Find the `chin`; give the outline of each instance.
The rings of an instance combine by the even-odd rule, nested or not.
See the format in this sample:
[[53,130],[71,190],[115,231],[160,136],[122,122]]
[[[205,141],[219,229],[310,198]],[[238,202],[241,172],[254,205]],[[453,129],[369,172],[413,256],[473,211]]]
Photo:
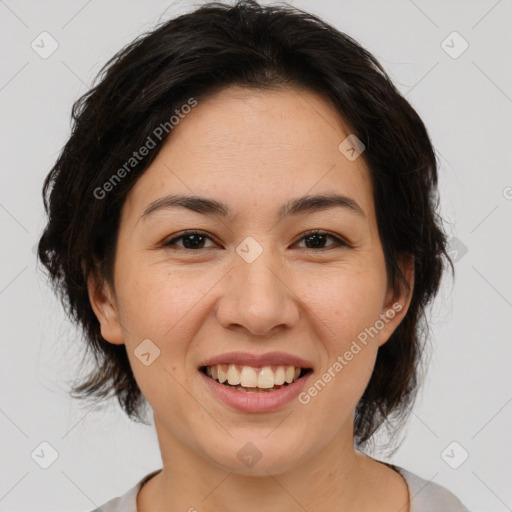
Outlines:
[[267,431],[265,435],[253,436],[242,436],[231,438],[221,447],[218,443],[219,450],[212,450],[212,442],[208,440],[205,452],[212,462],[223,469],[239,475],[263,477],[267,477],[271,474],[276,475],[287,472],[303,463],[306,456],[302,449],[297,449],[301,442],[293,437],[283,435],[272,437],[275,433],[269,435]]

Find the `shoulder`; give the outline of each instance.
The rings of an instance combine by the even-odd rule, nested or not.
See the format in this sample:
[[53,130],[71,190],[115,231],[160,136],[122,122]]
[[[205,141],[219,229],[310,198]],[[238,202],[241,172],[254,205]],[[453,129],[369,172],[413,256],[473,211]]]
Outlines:
[[137,495],[140,489],[152,476],[161,471],[161,469],[150,472],[142,478],[122,495],[114,498],[97,508],[90,512],[137,512]]
[[396,466],[392,467],[403,476],[408,485],[410,497],[410,512],[437,512],[442,509],[445,512],[470,512],[455,495],[446,488],[434,482],[426,480],[419,476],[403,468]]

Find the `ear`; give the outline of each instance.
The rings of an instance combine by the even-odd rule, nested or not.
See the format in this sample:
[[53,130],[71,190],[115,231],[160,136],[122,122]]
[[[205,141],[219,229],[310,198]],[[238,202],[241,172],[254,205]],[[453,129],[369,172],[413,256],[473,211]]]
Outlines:
[[411,255],[403,255],[399,257],[398,264],[406,282],[405,284],[400,280],[393,287],[393,283],[389,283],[384,305],[379,319],[383,322],[384,326],[379,333],[379,347],[387,342],[405,316],[409,308],[414,288],[414,257]]
[[91,272],[87,279],[88,293],[90,302],[93,310],[100,324],[102,337],[111,343],[116,344],[123,344],[124,340],[123,333],[119,319],[119,314],[114,295],[109,286],[104,280],[98,277],[97,273]]

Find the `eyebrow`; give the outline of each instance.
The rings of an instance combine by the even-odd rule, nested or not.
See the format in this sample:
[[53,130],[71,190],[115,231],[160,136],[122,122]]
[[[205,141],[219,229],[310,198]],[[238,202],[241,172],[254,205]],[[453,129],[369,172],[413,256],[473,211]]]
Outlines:
[[[355,200],[345,196],[336,194],[323,194],[319,195],[310,195],[291,200],[281,206],[276,214],[279,220],[291,216],[320,211],[337,207],[343,208],[350,212],[358,215],[362,217],[366,217],[365,213]],[[228,206],[216,200],[198,196],[180,195],[168,195],[154,201],[146,208],[141,216],[143,220],[158,211],[178,207],[187,209],[201,214],[234,220],[235,216]]]

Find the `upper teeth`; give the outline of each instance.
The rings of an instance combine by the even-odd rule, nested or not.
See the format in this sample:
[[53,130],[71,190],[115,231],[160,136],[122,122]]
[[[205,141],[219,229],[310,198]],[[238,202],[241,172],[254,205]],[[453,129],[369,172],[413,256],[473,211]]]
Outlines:
[[257,368],[249,366],[236,366],[235,364],[223,365],[218,364],[213,366],[206,367],[206,373],[215,380],[217,380],[221,383],[226,382],[231,385],[240,385],[243,387],[256,387],[266,389],[272,388],[275,385],[282,385],[285,383],[291,383],[299,377],[301,371],[301,367],[287,366],[276,366],[275,373],[271,366],[265,366],[261,368]]

